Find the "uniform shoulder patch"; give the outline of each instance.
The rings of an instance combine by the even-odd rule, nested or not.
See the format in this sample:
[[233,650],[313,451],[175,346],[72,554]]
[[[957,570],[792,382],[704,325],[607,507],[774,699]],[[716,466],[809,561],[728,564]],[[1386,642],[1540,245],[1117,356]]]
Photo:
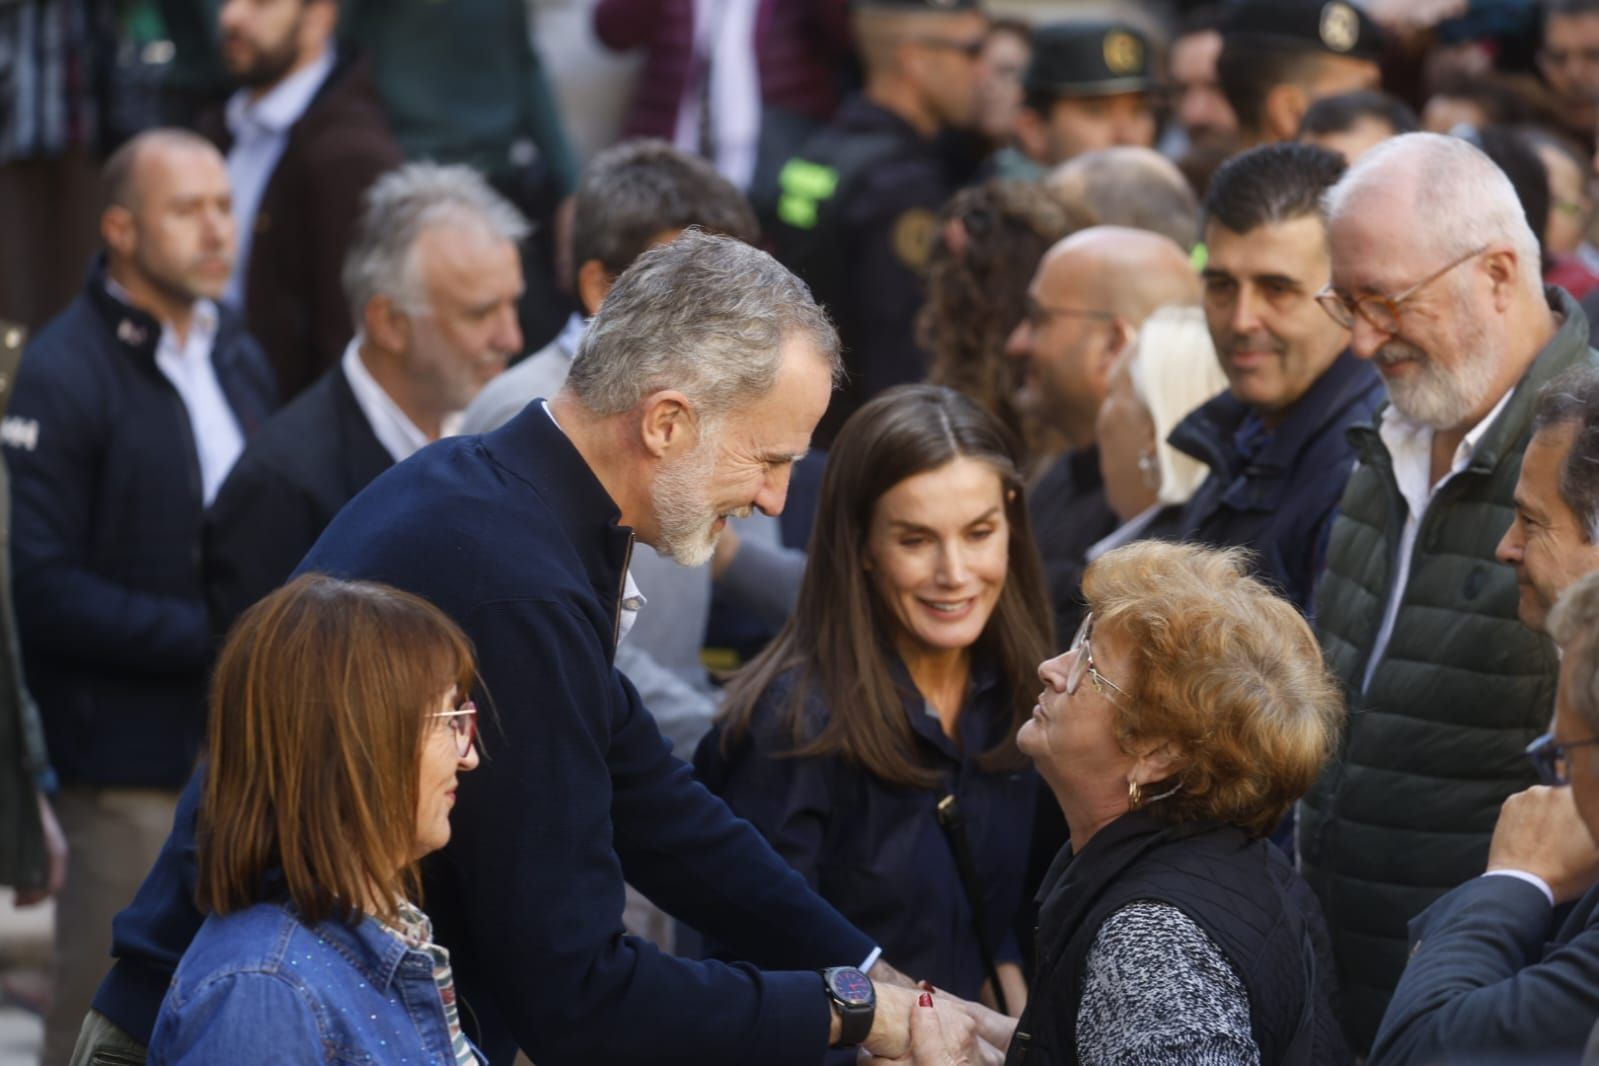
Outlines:
[[932,247],[937,223],[935,214],[930,210],[918,207],[908,209],[900,214],[894,222],[891,237],[892,248],[896,256],[908,267],[919,274],[926,269]]

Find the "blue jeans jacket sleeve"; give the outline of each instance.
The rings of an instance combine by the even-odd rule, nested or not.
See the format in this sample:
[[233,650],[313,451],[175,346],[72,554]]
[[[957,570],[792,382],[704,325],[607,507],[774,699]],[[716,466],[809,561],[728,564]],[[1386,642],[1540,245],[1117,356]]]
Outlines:
[[[151,1040],[149,1066],[208,1066],[222,1062],[235,1066],[282,1066],[286,1064],[323,1062],[327,1035],[317,1015],[316,1007],[289,982],[276,974],[247,971],[221,974],[207,981],[181,999],[172,995]],[[310,1054],[294,1055],[296,1048]]]
[[1395,1066],[1463,1060],[1514,1061],[1562,1053],[1577,1061],[1599,1009],[1599,928],[1590,925],[1564,943],[1548,946],[1554,912],[1538,889],[1513,877],[1479,877],[1454,889],[1411,923],[1412,955],[1384,1017],[1369,1061],[1372,1066]]

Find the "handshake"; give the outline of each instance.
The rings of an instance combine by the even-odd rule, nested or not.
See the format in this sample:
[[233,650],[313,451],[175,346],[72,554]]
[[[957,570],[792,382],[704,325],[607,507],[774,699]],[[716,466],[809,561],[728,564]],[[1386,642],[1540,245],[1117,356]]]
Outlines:
[[876,1014],[872,1030],[859,1053],[860,1066],[1001,1066],[1018,1020],[978,1004],[938,991],[924,982],[918,989],[878,982]]

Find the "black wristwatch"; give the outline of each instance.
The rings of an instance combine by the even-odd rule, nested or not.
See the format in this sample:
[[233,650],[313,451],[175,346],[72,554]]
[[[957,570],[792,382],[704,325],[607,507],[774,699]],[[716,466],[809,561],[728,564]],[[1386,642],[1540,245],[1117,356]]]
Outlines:
[[861,970],[854,967],[834,967],[820,971],[829,997],[839,1012],[841,1023],[839,1046],[853,1046],[861,1044],[870,1033],[875,1015],[876,1002],[874,985]]

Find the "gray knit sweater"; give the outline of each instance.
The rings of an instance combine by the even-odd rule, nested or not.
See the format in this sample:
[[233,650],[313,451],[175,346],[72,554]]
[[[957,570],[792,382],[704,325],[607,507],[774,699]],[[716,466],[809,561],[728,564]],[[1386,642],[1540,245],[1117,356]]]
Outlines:
[[1260,1066],[1260,1052],[1252,1034],[1250,1006],[1246,987],[1213,940],[1180,909],[1163,903],[1140,901],[1120,908],[1101,925],[1087,958],[1076,1028],[1077,1053],[1082,1066]]

